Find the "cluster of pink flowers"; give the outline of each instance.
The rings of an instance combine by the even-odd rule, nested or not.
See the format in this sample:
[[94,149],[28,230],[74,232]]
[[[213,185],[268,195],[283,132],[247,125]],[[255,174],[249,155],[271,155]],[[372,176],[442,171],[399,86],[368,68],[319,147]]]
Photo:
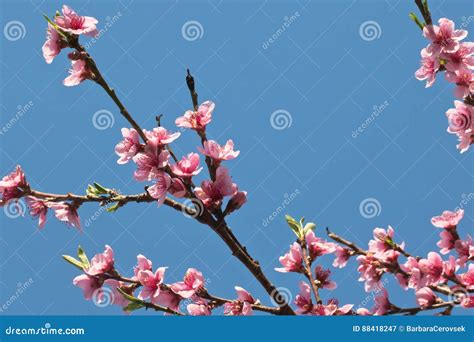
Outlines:
[[[111,303],[123,307],[126,312],[130,310],[126,307],[131,301],[119,293],[118,289],[132,297],[136,291],[139,300],[168,308],[177,312],[181,312],[181,303],[185,303],[188,314],[193,315],[210,315],[215,308],[219,307],[222,303],[217,303],[208,297],[205,287],[205,280],[201,272],[193,268],[189,268],[185,274],[182,281],[178,281],[170,284],[165,284],[165,272],[168,267],[159,267],[154,271],[152,262],[141,254],[137,256],[137,264],[134,268],[134,275],[130,278],[122,277],[115,268],[114,254],[112,248],[106,244],[104,252],[96,255],[89,261],[84,262],[85,254],[81,257],[81,261],[66,256],[67,260],[74,260],[75,264],[83,269],[84,273],[73,278],[73,284],[81,288],[85,299],[89,300],[93,299],[99,302],[104,301],[105,291],[104,287],[111,288]],[[251,294],[241,287],[236,286],[237,299],[226,301],[223,305],[225,315],[249,315],[253,313],[252,304],[259,304],[258,300],[254,299]]]
[[[65,4],[62,9],[62,15],[57,14],[54,18],[54,21],[49,21],[47,31],[47,39],[42,48],[44,59],[49,65],[54,59],[64,48],[71,47],[71,40],[77,40],[79,35],[95,36],[98,32],[96,26],[98,22],[96,18],[85,16],[81,16]],[[74,86],[79,84],[84,80],[93,78],[93,74],[87,61],[87,54],[75,51],[68,54],[71,64],[70,74],[63,82],[65,86]]]
[[[193,182],[193,178],[202,172],[203,168],[200,164],[200,154],[192,152],[174,162],[170,162],[171,156],[168,145],[180,137],[181,133],[173,133],[162,127],[156,127],[152,131],[142,130],[147,139],[147,144],[140,144],[138,132],[134,129],[122,128],[123,140],[115,146],[115,152],[120,158],[116,161],[120,164],[124,164],[131,160],[138,166],[133,177],[138,181],[150,181],[154,183],[147,188],[148,193],[162,205],[168,193],[178,198],[189,197],[189,188]],[[242,206],[246,201],[246,192],[239,191],[237,185],[232,182],[228,169],[221,165],[221,162],[233,159],[239,155],[239,151],[234,151],[234,142],[230,140],[222,147],[215,140],[204,140],[202,148],[198,146],[198,151],[206,158],[208,158],[211,168],[211,179],[202,181],[201,186],[194,188],[194,194],[203,203],[205,207],[213,211],[220,208],[224,197],[231,197],[225,211],[227,215]],[[212,113],[215,107],[214,102],[206,101],[195,111],[187,111],[175,121],[178,126],[192,129],[203,133],[212,119]],[[216,170],[213,175],[212,170]]]
[[417,79],[422,80],[426,80],[426,87],[431,87],[434,83],[438,72],[445,71],[446,80],[456,85],[454,92],[455,96],[463,101],[455,100],[455,108],[449,109],[446,113],[449,125],[448,132],[457,135],[459,142],[457,146],[461,153],[465,152],[474,141],[474,76],[472,71],[474,68],[474,42],[461,42],[469,33],[465,30],[456,30],[453,21],[442,17],[439,21],[439,26],[435,25],[426,25],[423,29],[423,35],[431,42],[428,46],[421,50],[421,66],[416,72]]
[[[24,198],[29,208],[29,212],[32,217],[39,219],[39,228],[41,228],[45,225],[48,209],[52,209],[57,219],[64,222],[73,227],[80,228],[80,220],[77,211],[77,206],[73,202],[61,201],[53,201],[41,200],[29,194],[31,190],[23,171],[20,166],[17,166],[15,170],[0,181],[0,195],[1,193],[0,207],[12,203],[17,203],[20,198]],[[20,206],[17,207],[21,210]]]
[[[312,230],[296,228],[298,239],[290,247],[290,251],[278,259],[283,267],[274,269],[280,272],[295,272],[304,275],[308,281],[300,281],[300,292],[295,299],[297,313],[308,315],[382,315],[390,313],[397,313],[400,309],[390,302],[382,281],[383,275],[392,273],[403,290],[412,289],[415,295],[416,302],[421,310],[438,303],[443,303],[436,290],[441,289],[443,294],[460,292],[461,296],[458,304],[466,308],[474,308],[474,297],[468,293],[474,289],[474,247],[471,236],[467,235],[466,239],[462,240],[457,231],[457,226],[465,212],[460,209],[454,212],[446,211],[439,216],[433,217],[431,221],[434,226],[443,229],[440,235],[441,239],[437,244],[441,249],[440,253],[444,255],[454,251],[456,255],[450,255],[446,261],[436,251],[429,252],[426,258],[415,257],[405,252],[405,243],[394,243],[395,230],[390,226],[386,229],[376,227],[373,232],[373,239],[369,241],[367,250],[365,251],[354,245],[332,243],[316,236]],[[311,265],[317,258],[329,254],[334,254],[333,267],[345,267],[352,256],[356,257],[358,263],[359,281],[365,282],[365,291],[379,293],[374,299],[374,306],[371,310],[361,307],[354,309],[352,303],[339,307],[337,299],[330,299],[325,306],[320,298],[320,289],[332,290],[336,288],[336,283],[330,280],[330,270],[325,270],[318,264],[311,273]],[[295,221],[289,220],[290,227],[294,230]],[[406,258],[405,262],[398,261],[402,255]],[[316,303],[312,297],[312,290],[314,293]],[[298,233],[299,229],[305,234]]]

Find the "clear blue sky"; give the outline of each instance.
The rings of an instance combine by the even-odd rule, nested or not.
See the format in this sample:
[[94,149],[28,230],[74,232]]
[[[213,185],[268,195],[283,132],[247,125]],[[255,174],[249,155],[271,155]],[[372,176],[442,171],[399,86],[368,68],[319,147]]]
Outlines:
[[[430,225],[430,218],[443,210],[455,208],[472,189],[472,153],[458,154],[455,137],[446,133],[445,111],[453,105],[452,89],[441,77],[430,90],[413,77],[419,63],[419,52],[426,43],[415,24],[408,19],[408,12],[417,10],[412,1],[297,1],[235,2],[206,1],[127,1],[69,2],[81,14],[97,17],[100,29],[119,12],[121,16],[89,50],[134,117],[143,127],[152,128],[156,114],[164,114],[163,125],[174,130],[174,119],[192,106],[184,81],[186,66],[195,74],[200,100],[213,100],[217,105],[209,136],[222,142],[231,137],[242,154],[237,160],[228,163],[235,181],[250,194],[248,204],[228,220],[236,234],[262,265],[271,281],[297,295],[299,275],[277,273],[278,261],[294,237],[280,214],[269,224],[262,223],[293,193],[298,193],[284,211],[316,222],[321,236],[326,226],[365,247],[374,227],[394,226],[397,241],[405,241],[410,252],[422,256],[435,247],[439,231]],[[22,165],[32,186],[42,191],[83,193],[88,183],[95,181],[129,194],[143,191],[143,184],[132,181],[133,165],[117,166],[113,147],[120,139],[120,127],[128,127],[104,91],[89,81],[71,89],[61,85],[70,64],[63,52],[50,66],[45,63],[40,52],[47,28],[42,13],[52,16],[59,5],[41,1],[2,1],[1,27],[14,20],[23,23],[25,36],[13,41],[1,36],[1,126],[5,126],[15,116],[18,107],[33,102],[31,108],[0,137],[1,175],[10,172],[17,163]],[[82,207],[83,234],[70,229],[50,216],[44,231],[37,231],[36,222],[28,217],[13,219],[1,214],[0,303],[5,303],[15,292],[18,284],[33,279],[32,285],[7,309],[7,314],[120,314],[118,307],[98,308],[83,299],[81,291],[71,284],[78,271],[63,261],[60,254],[74,254],[79,243],[91,255],[103,250],[104,243],[113,245],[119,270],[129,274],[138,254],[143,253],[157,265],[168,266],[167,282],[179,280],[189,266],[199,268],[209,280],[209,289],[217,295],[234,297],[233,285],[243,286],[268,305],[268,297],[241,264],[233,260],[224,244],[210,230],[166,207],[157,209],[155,204],[130,204],[113,214],[102,213],[87,227],[85,223],[99,208],[91,204]],[[333,293],[323,292],[324,299],[335,296],[343,303],[360,304],[367,296],[352,263],[332,276],[339,286]],[[467,17],[470,1],[431,1],[433,18],[445,16],[474,29],[474,20]],[[395,305],[415,306],[414,293],[401,291],[392,277],[386,277]],[[180,155],[195,150],[200,141],[187,130],[173,147]],[[101,109],[114,113],[114,126],[104,130],[95,129],[91,117]],[[378,216],[366,218],[359,213],[359,204],[366,198],[375,198],[382,206]],[[270,123],[271,114],[282,109],[291,115],[291,127],[276,131]],[[203,36],[191,42],[183,38],[182,27],[188,21],[200,22]],[[368,127],[354,138],[352,133],[382,104],[388,104]],[[376,36],[360,37],[360,25],[371,20],[377,23]],[[472,202],[460,227],[463,235],[472,224]],[[281,33],[286,18],[292,23]],[[331,257],[323,259],[324,266],[333,262]]]

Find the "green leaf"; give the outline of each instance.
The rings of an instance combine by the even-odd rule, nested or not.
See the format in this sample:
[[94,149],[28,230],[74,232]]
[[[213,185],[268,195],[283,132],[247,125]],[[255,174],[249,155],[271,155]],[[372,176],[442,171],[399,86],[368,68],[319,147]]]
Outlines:
[[131,302],[137,304],[141,304],[142,306],[144,302],[141,300],[135,297],[130,295],[120,288],[118,286],[117,291],[122,294],[123,297]]
[[106,209],[108,213],[109,212],[114,212],[119,209],[122,205],[121,206],[120,202],[116,202],[116,203],[110,206]]
[[81,270],[84,270],[84,265],[78,260],[68,255],[62,255],[62,256],[66,261],[75,266]]
[[135,303],[132,302],[123,308],[123,311],[128,312],[130,312],[135,311],[144,307],[144,305],[143,304]]
[[52,21],[48,16],[44,15],[43,16],[48,23],[57,31],[59,35],[67,41],[68,38],[67,37],[59,28],[57,24]]
[[423,30],[424,26],[424,24],[420,22],[420,21],[416,15],[412,12],[410,13],[409,14],[410,18],[414,21],[421,30]]
[[294,218],[289,215],[285,215],[285,218],[289,226],[298,238],[301,239],[302,237],[302,228],[299,222],[297,222]]
[[81,246],[78,246],[78,256],[82,263],[86,268],[90,266],[90,264],[87,256]]
[[99,184],[95,182],[94,181],[94,185],[97,190],[98,194],[108,194],[111,190],[102,186]]

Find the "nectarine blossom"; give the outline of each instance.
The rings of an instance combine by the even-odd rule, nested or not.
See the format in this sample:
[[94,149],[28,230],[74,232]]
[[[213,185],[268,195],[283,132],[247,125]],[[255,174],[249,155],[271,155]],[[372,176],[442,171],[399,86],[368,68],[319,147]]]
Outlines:
[[440,228],[444,228],[448,229],[455,228],[462,218],[463,218],[464,214],[464,209],[460,209],[455,212],[447,211],[443,211],[443,212],[440,216],[436,216],[431,219],[431,223],[436,227]]
[[137,297],[141,299],[153,298],[151,299],[158,297],[161,291],[160,285],[163,284],[166,267],[160,267],[154,273],[150,270],[142,270],[138,271],[137,276],[138,281],[144,286]]
[[418,264],[422,274],[421,283],[420,281],[419,287],[422,287],[431,285],[435,285],[441,280],[443,272],[443,261],[438,253],[434,252],[429,252],[427,258],[419,260]]
[[433,291],[428,287],[424,287],[419,290],[415,292],[416,298],[416,300],[419,306],[423,308],[433,305],[437,300],[437,298]]
[[23,171],[19,165],[18,165],[14,171],[7,175],[3,177],[0,183],[0,193],[2,196],[1,201],[1,205],[4,205],[11,200],[16,200],[20,198],[25,194],[25,190],[29,188],[29,184],[27,183],[26,178]]
[[45,201],[41,200],[38,199],[32,196],[27,196],[25,199],[28,206],[30,210],[29,214],[33,217],[38,217],[39,220],[38,225],[39,228],[43,228],[46,222],[46,217],[48,209],[48,206],[47,206]]
[[183,156],[181,160],[176,163],[171,165],[171,171],[177,176],[185,178],[189,178],[196,175],[200,173],[202,169],[200,166],[200,156],[196,153],[190,153],[186,156]]
[[163,127],[156,127],[151,131],[143,130],[144,133],[148,140],[148,144],[152,146],[157,147],[172,143],[174,141],[180,137],[181,133],[179,132],[172,133]]
[[437,57],[429,54],[425,49],[421,49],[421,64],[420,68],[416,71],[415,75],[418,80],[426,80],[426,88],[430,87],[434,84],[436,77],[436,73],[438,72],[440,65],[439,61]]
[[94,37],[98,32],[96,26],[98,22],[96,18],[86,16],[82,16],[78,15],[75,11],[68,6],[64,5],[62,9],[62,16],[57,16],[54,18],[57,25],[64,31],[75,35],[79,35],[83,34]]
[[77,286],[83,290],[83,294],[85,299],[88,300],[92,299],[94,293],[102,287],[102,285],[98,278],[85,274],[81,274],[73,279],[73,283],[76,287]]
[[76,206],[66,202],[48,202],[47,205],[50,208],[54,210],[55,215],[57,219],[66,223],[68,225],[80,229],[80,219],[77,210]]
[[212,113],[216,105],[211,101],[206,101],[199,106],[197,111],[193,111],[189,110],[185,112],[183,116],[176,119],[175,124],[179,127],[187,128],[192,129],[199,131],[204,130],[207,125],[211,122],[212,118]]
[[115,149],[115,153],[120,157],[117,161],[118,164],[125,164],[130,160],[138,153],[140,146],[139,138],[140,139],[138,132],[132,128],[122,128],[121,131],[123,138],[121,142],[116,145]]
[[220,146],[216,141],[212,140],[208,140],[203,143],[204,148],[198,147],[198,150],[203,154],[211,158],[216,161],[221,161],[235,159],[240,153],[240,151],[234,151],[234,145],[233,140],[229,139],[224,146]]
[[236,286],[235,288],[238,297],[237,300],[232,301],[224,304],[224,315],[237,316],[241,315],[245,316],[252,315],[253,312],[252,305],[257,302],[251,295],[248,291],[241,287]]
[[235,194],[238,189],[236,184],[232,182],[232,180],[226,168],[221,165],[216,171],[216,181],[206,180],[201,183],[201,187],[196,187],[195,192],[196,196],[203,202],[206,207],[217,206],[221,204],[221,202],[225,196],[231,196]]
[[284,273],[291,272],[302,272],[303,270],[302,260],[303,262],[301,246],[295,241],[290,247],[290,251],[283,256],[279,257],[279,261],[284,266],[281,268],[275,268],[276,271]]
[[93,276],[98,275],[112,271],[114,267],[114,254],[112,248],[107,244],[103,253],[96,254],[90,261],[90,266],[84,271],[88,274]]
[[309,230],[306,234],[305,239],[306,239],[306,243],[308,247],[310,257],[314,260],[316,258],[328,254],[335,252],[336,248],[335,244],[331,242],[328,242],[325,240],[316,236],[313,230]]
[[87,65],[86,61],[82,59],[81,59],[71,61],[72,66],[69,71],[70,75],[64,79],[63,84],[66,86],[74,86],[78,85],[85,80],[91,78],[92,74]]
[[431,40],[431,44],[427,48],[427,53],[437,55],[441,53],[452,53],[458,50],[460,45],[459,42],[467,36],[467,31],[463,30],[455,30],[454,22],[450,20],[445,18],[441,18],[438,22],[439,26],[435,25],[428,25],[424,27],[423,31],[423,35],[430,40]]
[[42,48],[42,53],[46,63],[51,64],[53,60],[61,51],[63,49],[67,47],[67,43],[63,39],[55,28],[50,24],[48,24],[47,33],[47,39],[44,44]]
[[187,269],[187,271],[182,282],[173,283],[170,287],[173,292],[184,298],[189,298],[193,296],[198,290],[204,286],[204,279],[202,273],[193,268]]

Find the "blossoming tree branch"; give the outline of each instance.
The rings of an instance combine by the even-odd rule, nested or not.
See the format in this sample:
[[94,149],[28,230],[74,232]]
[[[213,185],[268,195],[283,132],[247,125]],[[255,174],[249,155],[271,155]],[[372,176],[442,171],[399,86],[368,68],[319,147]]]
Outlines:
[[[175,125],[195,132],[201,143],[198,153],[192,152],[178,159],[170,145],[181,136],[161,126],[161,118],[157,116],[157,126],[148,130],[140,127],[102,75],[96,62],[79,42],[80,35],[96,36],[96,18],[79,15],[67,5],[52,19],[48,19],[47,40],[42,47],[46,63],[52,63],[62,50],[69,49],[68,57],[72,64],[70,74],[63,82],[65,86],[75,86],[87,80],[94,82],[107,93],[131,127],[122,129],[123,140],[114,147],[120,164],[134,163],[136,168],[133,175],[136,181],[146,183],[145,192],[136,194],[124,194],[96,183],[89,185],[85,194],[58,194],[39,191],[29,184],[20,166],[0,181],[1,205],[7,205],[25,199],[30,215],[38,219],[39,229],[45,225],[48,212],[53,211],[56,218],[70,226],[81,229],[78,211],[85,203],[94,202],[113,212],[130,202],[156,202],[158,207],[166,206],[190,216],[216,233],[267,292],[274,305],[266,305],[240,286],[235,286],[236,297],[224,298],[208,289],[202,273],[192,267],[188,269],[181,282],[169,283],[164,280],[167,267],[155,265],[143,255],[138,255],[132,275],[121,275],[115,266],[114,252],[110,245],[90,259],[80,246],[76,257],[65,255],[64,259],[79,269],[81,273],[72,282],[81,289],[86,300],[104,301],[106,287],[112,291],[112,302],[127,312],[143,309],[150,309],[173,315],[210,315],[220,308],[225,315],[250,315],[255,311],[278,315],[374,315],[415,314],[426,311],[448,316],[455,307],[472,308],[474,304],[474,246],[470,235],[463,237],[458,230],[464,210],[446,211],[430,220],[440,231],[439,251],[430,251],[426,256],[412,255],[404,242],[394,242],[394,228],[375,228],[366,249],[326,229],[330,241],[316,235],[316,225],[286,216],[287,224],[296,236],[287,253],[279,258],[281,265],[276,271],[285,273],[292,272],[300,274],[299,292],[293,303],[271,282],[258,263],[238,239],[227,222],[227,218],[247,202],[247,196],[232,179],[224,163],[238,157],[232,139],[223,144],[208,139],[206,132],[216,105],[208,100],[199,105],[194,78],[188,70],[186,80],[193,106],[176,120]],[[461,99],[455,102],[456,109],[448,109],[449,132],[457,135],[460,140],[459,148],[463,153],[473,141],[473,88],[474,48],[471,42],[459,42],[468,35],[466,31],[454,29],[453,22],[444,18],[439,20],[439,26],[433,25],[427,1],[415,0],[424,20],[410,14],[430,43],[422,52],[422,66],[416,73],[417,79],[427,79],[427,86],[431,86],[438,72],[445,72],[448,81],[456,83],[455,95]],[[331,270],[318,265],[321,260],[332,256],[335,269],[344,268],[352,257],[358,262],[358,272],[367,292],[377,291],[373,308],[357,307],[352,303],[341,304],[327,292],[338,286],[331,278]],[[392,276],[403,290],[413,291],[413,306],[401,307],[391,302],[382,278]],[[205,179],[197,186],[196,177],[205,174]]]

